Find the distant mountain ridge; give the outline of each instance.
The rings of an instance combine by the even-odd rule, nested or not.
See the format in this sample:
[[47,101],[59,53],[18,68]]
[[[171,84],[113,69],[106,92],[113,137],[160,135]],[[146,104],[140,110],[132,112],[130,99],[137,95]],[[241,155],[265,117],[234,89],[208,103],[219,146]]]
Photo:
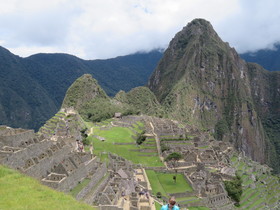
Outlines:
[[262,49],[255,52],[251,52],[240,54],[241,57],[248,62],[258,63],[258,64],[262,66],[266,69],[270,71],[280,71],[280,45],[279,43],[275,45],[274,44],[274,49],[271,50],[267,49]]
[[22,58],[13,54],[1,46],[0,53],[0,124],[16,127],[29,128],[37,129],[43,125],[45,121],[52,117],[60,108],[65,94],[70,85],[79,77],[85,74],[90,74],[97,79],[99,83],[108,95],[112,96],[121,90],[128,91],[133,88],[139,86],[144,85],[162,55],[160,51],[156,50],[148,53],[140,53],[103,60],[83,60],[77,57],[66,54],[36,54],[26,58]]

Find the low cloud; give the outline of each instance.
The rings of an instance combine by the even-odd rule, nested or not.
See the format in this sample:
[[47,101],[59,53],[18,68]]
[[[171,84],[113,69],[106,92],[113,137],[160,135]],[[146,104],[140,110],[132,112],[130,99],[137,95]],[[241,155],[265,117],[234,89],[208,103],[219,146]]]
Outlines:
[[175,34],[194,18],[204,18],[210,21],[224,41],[228,42],[240,52],[250,51],[271,46],[280,39],[280,30],[278,26],[280,14],[277,10],[280,4],[275,0],[260,1],[262,0],[248,1],[234,0],[230,1],[218,0],[165,0],[161,1],[155,0],[53,0],[46,1],[36,0],[27,0],[23,1],[15,0],[6,1],[0,0],[4,6],[0,8],[0,42],[2,46],[21,56],[26,56],[41,52],[63,52],[75,55],[86,59],[107,58],[124,55],[138,51],[147,51],[157,48],[165,48]]

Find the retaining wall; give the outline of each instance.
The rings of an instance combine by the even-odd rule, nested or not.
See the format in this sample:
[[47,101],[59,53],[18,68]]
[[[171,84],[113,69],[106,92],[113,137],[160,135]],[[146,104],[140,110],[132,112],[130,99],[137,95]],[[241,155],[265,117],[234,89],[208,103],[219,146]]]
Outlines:
[[79,200],[83,199],[92,189],[102,178],[106,173],[107,169],[106,163],[103,163],[100,168],[97,169],[96,173],[92,176],[91,180],[88,185],[84,188],[77,194],[76,199]]

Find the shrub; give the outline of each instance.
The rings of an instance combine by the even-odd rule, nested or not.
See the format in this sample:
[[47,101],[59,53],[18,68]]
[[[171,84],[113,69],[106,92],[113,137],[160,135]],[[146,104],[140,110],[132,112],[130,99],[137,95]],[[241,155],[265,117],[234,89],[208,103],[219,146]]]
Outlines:
[[229,130],[227,122],[225,120],[221,120],[217,122],[215,126],[215,132],[214,136],[216,139],[221,141],[223,138],[224,134],[226,134]]
[[157,192],[156,195],[157,198],[162,198],[162,193],[161,192]]
[[140,133],[136,141],[138,145],[142,144],[146,139],[146,136],[144,136],[145,131],[143,131],[142,133],[141,131],[141,135]]
[[168,151],[170,149],[167,145],[162,142],[161,141],[160,147],[161,145],[161,152]]
[[242,193],[242,180],[240,176],[239,175],[235,175],[237,176],[231,181],[224,181],[225,187],[227,191],[229,196],[235,201],[236,201],[236,206],[240,205],[239,204]]

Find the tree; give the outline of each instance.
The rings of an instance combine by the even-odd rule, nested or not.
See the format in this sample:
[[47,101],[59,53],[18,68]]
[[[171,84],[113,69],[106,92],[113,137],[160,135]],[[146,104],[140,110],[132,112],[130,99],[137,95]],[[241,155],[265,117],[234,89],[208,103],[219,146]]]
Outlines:
[[237,176],[231,181],[226,181],[224,182],[225,186],[225,188],[227,191],[229,196],[235,201],[236,201],[236,206],[239,206],[240,199],[242,194],[242,180],[240,176],[239,175],[235,175]]
[[221,141],[222,140],[224,136],[229,130],[227,122],[223,119],[219,121],[218,121],[215,126],[215,131],[214,136],[217,140]]
[[174,152],[170,154],[165,158],[165,161],[170,163],[172,166],[175,172],[175,176],[173,178],[174,182],[176,183],[177,170],[176,167],[178,164],[178,162],[181,158],[182,160],[182,155],[180,153]]

